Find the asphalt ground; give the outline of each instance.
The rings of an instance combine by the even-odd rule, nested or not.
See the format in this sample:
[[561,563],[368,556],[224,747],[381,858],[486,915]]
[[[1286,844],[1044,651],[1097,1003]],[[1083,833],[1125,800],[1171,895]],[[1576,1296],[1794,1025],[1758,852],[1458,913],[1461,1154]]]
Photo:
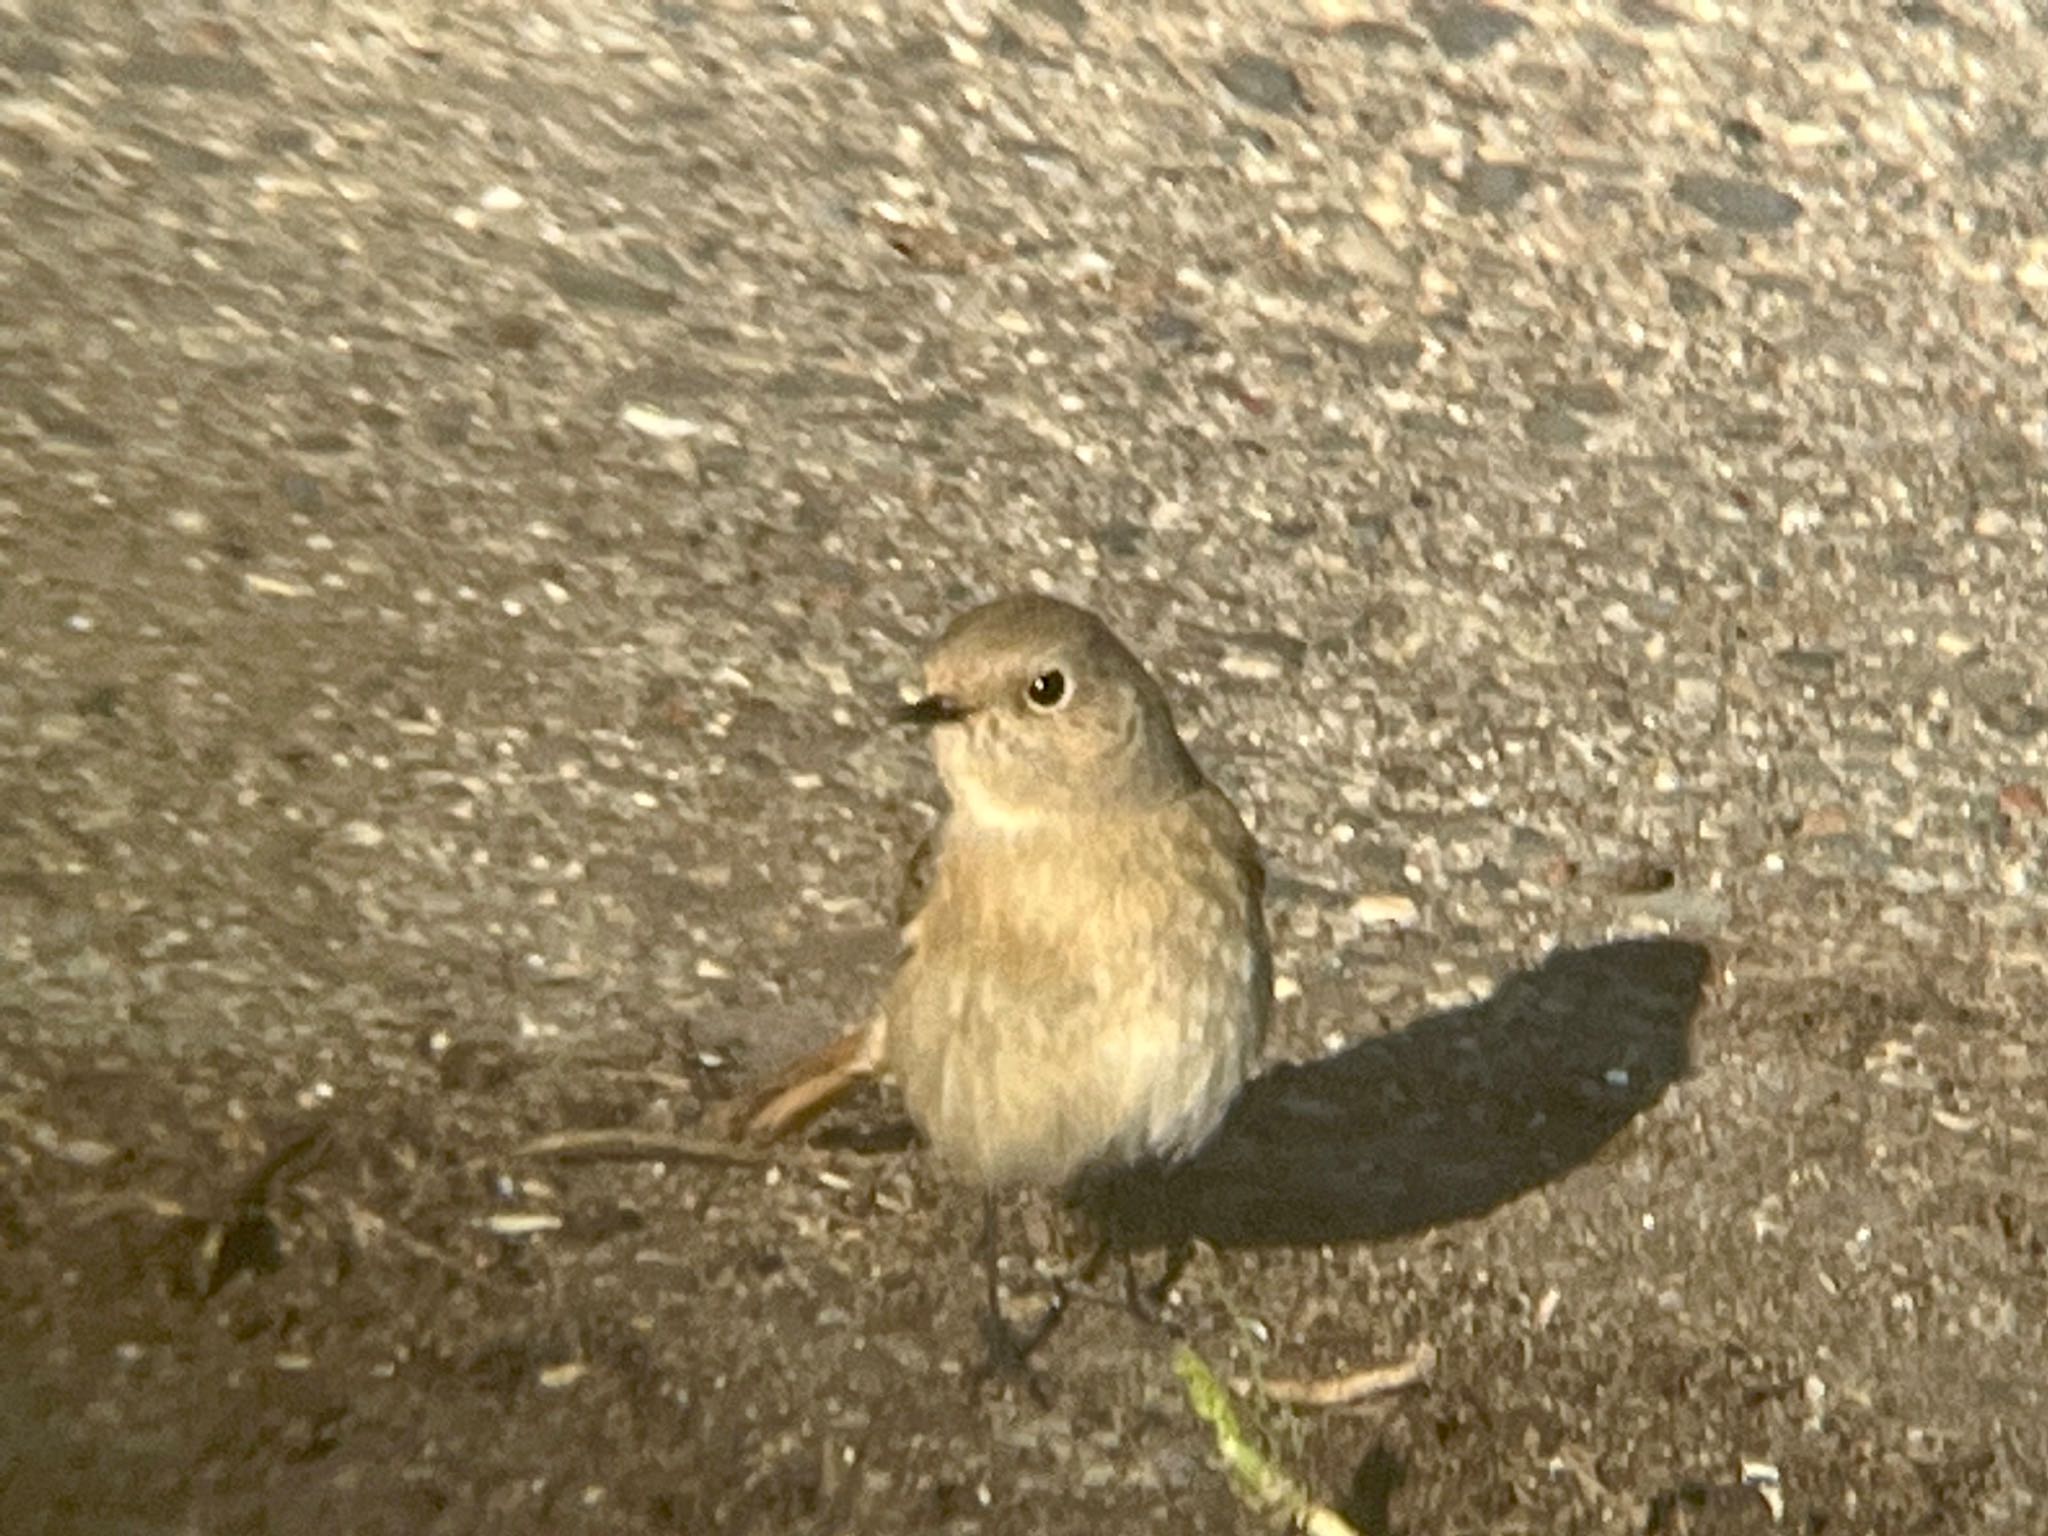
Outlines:
[[[1167,1311],[1281,1466],[1359,1532],[2029,1532],[2047,1524],[2044,837],[2048,707],[2043,488],[2048,34],[2022,4],[1147,5],[110,3],[0,0],[0,1502],[9,1532],[1199,1532],[1256,1529],[1173,1371],[1174,1337],[1125,1315],[1110,1279],[1047,1342],[1033,1395],[972,1390],[975,1200],[928,1165],[885,1092],[864,1096],[766,1165],[520,1156],[532,1136],[597,1128],[686,1143],[750,1078],[861,1017],[887,972],[896,877],[938,793],[917,747],[879,724],[927,638],[968,602],[1038,586],[1101,609],[1162,676],[1196,750],[1268,850],[1281,1000],[1269,1074],[1175,1197],[1203,1237]],[[1289,1409],[1258,1381],[1331,1378],[1429,1346],[1427,1379],[1346,1409]],[[1078,1240],[1047,1202],[1017,1204],[1005,1277],[1025,1308]]]

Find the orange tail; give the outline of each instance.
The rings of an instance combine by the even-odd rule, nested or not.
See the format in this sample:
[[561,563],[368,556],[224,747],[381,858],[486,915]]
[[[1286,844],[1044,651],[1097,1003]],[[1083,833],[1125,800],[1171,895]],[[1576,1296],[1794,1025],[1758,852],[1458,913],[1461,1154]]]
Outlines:
[[810,1123],[857,1082],[872,1075],[875,1069],[867,1028],[853,1029],[821,1048],[793,1061],[727,1110],[727,1132],[733,1139],[763,1142],[779,1139]]

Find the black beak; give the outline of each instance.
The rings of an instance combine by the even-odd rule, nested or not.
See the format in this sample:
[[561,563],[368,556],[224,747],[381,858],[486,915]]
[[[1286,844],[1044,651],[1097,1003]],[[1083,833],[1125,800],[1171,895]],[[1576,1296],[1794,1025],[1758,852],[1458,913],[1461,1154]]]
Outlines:
[[959,722],[973,713],[970,707],[946,695],[932,694],[898,707],[892,714],[896,723],[924,727]]

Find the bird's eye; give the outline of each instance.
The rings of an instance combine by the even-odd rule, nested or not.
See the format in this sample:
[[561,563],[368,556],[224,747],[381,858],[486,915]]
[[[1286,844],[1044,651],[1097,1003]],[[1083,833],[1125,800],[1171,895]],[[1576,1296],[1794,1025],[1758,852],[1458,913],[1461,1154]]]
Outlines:
[[1067,681],[1063,673],[1056,669],[1049,669],[1033,677],[1027,686],[1026,695],[1028,703],[1035,709],[1048,712],[1056,709],[1067,699],[1069,691]]

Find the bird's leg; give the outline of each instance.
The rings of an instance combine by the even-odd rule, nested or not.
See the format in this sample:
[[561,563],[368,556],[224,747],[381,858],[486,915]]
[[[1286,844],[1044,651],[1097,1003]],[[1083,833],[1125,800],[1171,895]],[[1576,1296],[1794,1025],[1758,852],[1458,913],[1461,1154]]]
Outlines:
[[992,1191],[985,1193],[981,1242],[985,1283],[985,1309],[980,1320],[985,1349],[984,1359],[973,1379],[977,1385],[994,1378],[1024,1379],[1042,1407],[1046,1400],[1043,1387],[1030,1372],[1029,1357],[1047,1337],[1063,1315],[1068,1301],[1065,1282],[1055,1282],[1054,1293],[1045,1311],[1029,1330],[1015,1331],[1003,1316],[1000,1297],[997,1195]]
[[1122,1263],[1125,1307],[1134,1317],[1149,1325],[1164,1327],[1177,1335],[1180,1329],[1165,1316],[1163,1309],[1168,1293],[1187,1261],[1190,1246],[1182,1240],[1168,1250],[1164,1272],[1156,1283],[1148,1286],[1140,1284],[1133,1246],[1120,1235],[1114,1241]]
[[1164,1327],[1176,1334],[1180,1331],[1163,1313],[1164,1304],[1173,1285],[1184,1269],[1192,1251],[1192,1243],[1185,1237],[1177,1237],[1167,1249],[1164,1269],[1158,1281],[1151,1286],[1140,1286],[1135,1259],[1133,1234],[1122,1210],[1113,1206],[1108,1215],[1102,1245],[1095,1259],[1091,1260],[1091,1273],[1100,1263],[1102,1255],[1114,1248],[1120,1258],[1123,1272],[1125,1306],[1131,1314],[1147,1324]]
[[1093,1286],[1109,1257],[1124,1250],[1122,1227],[1113,1195],[1100,1174],[1083,1172],[1066,1192],[1067,1207],[1074,1212],[1081,1234],[1093,1240],[1093,1246],[1085,1259],[1071,1270],[1074,1280],[1082,1286]]
[[1089,1256],[1075,1271],[1076,1277],[1081,1284],[1088,1285],[1094,1282],[1113,1250],[1114,1244],[1109,1236],[1102,1236],[1097,1242]]
[[1193,1250],[1192,1242],[1182,1237],[1167,1250],[1163,1269],[1159,1279],[1152,1285],[1140,1288],[1129,1249],[1124,1252],[1126,1294],[1126,1305],[1134,1315],[1147,1322],[1166,1327],[1171,1333],[1180,1334],[1179,1326],[1166,1316],[1163,1309],[1175,1283],[1185,1269]]
[[1176,1239],[1167,1251],[1165,1263],[1160,1279],[1150,1292],[1155,1304],[1164,1304],[1174,1285],[1184,1272],[1193,1255],[1194,1247],[1192,1239],[1183,1236]]
[[1000,1323],[998,1216],[997,1196],[992,1190],[984,1194],[983,1222],[980,1247],[985,1268],[987,1314]]
[[1151,1288],[1140,1288],[1134,1256],[1128,1248],[1121,1252],[1124,1287],[1125,1306],[1135,1317],[1149,1324],[1157,1324],[1162,1318]]

